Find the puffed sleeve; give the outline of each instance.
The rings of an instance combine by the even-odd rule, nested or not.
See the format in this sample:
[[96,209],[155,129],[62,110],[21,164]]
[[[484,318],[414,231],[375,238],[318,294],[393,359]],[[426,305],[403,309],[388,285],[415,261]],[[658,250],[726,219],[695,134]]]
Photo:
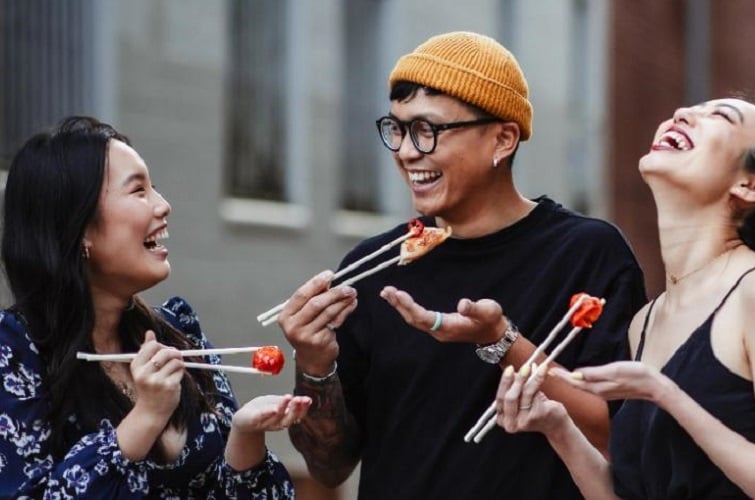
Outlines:
[[129,462],[120,454],[113,427],[107,422],[103,422],[99,432],[83,436],[61,461],[54,461],[49,449],[50,425],[47,419],[47,400],[42,383],[40,358],[36,347],[29,337],[23,322],[14,314],[8,311],[0,311],[0,376],[3,382],[0,392],[0,498],[62,498],[85,495],[100,498],[141,498],[147,487],[146,471],[140,464]]
[[[223,498],[290,499],[294,498],[293,484],[285,467],[273,453],[267,450],[265,460],[253,468],[238,472],[226,463],[223,453],[218,457],[206,472],[205,491],[209,497]],[[188,303],[180,297],[173,297],[164,303],[159,311],[168,322],[187,336],[188,340],[198,348],[212,348],[211,344],[202,330],[197,315]],[[217,413],[217,421],[225,442],[230,432],[232,418],[238,407],[229,379],[223,371],[212,371],[215,388],[214,400]],[[221,358],[216,355],[210,355],[205,358],[212,364],[221,364]]]

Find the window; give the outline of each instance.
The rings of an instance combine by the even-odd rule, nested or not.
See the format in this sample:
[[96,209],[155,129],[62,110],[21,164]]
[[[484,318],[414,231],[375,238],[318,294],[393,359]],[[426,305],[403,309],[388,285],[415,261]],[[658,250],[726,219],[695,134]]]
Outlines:
[[27,0],[20,2],[4,2],[0,19],[0,140],[0,169],[6,169],[13,154],[32,133],[58,123],[64,116],[74,114],[90,114],[105,119],[101,113],[108,108],[108,103],[103,102],[103,83],[107,78],[104,69],[104,60],[109,57],[102,50],[111,46],[112,32],[108,27],[102,28],[101,23],[107,23],[112,13],[101,11],[108,8],[109,3],[92,0],[73,0],[62,2],[51,2],[40,0]]
[[387,154],[382,149],[374,123],[381,114],[378,109],[376,96],[387,105],[386,76],[379,73],[382,68],[377,63],[380,53],[378,25],[380,3],[373,0],[352,0],[345,2],[343,23],[345,60],[345,82],[347,105],[343,107],[343,129],[345,136],[339,188],[340,198],[338,205],[341,209],[365,212],[376,212],[380,210],[378,180],[379,154]]
[[286,201],[290,194],[286,192],[285,163],[285,64],[285,27],[287,2],[278,0],[229,0],[230,44],[230,58],[228,72],[227,113],[227,143],[225,163],[225,184],[226,194],[232,197],[247,198],[275,201]]

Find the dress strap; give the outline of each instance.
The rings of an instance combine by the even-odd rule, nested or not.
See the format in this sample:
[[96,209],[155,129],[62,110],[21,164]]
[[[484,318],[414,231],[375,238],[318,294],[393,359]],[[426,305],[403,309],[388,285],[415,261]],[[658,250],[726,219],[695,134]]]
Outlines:
[[640,361],[644,346],[646,335],[647,328],[649,323],[649,319],[651,315],[654,306],[657,300],[657,296],[650,304],[644,320],[643,326],[640,339],[634,361]]
[[737,280],[734,284],[729,290],[723,298],[720,303],[713,312],[714,316],[725,303],[734,290],[738,287],[741,282],[747,275],[753,271],[755,271],[755,266],[745,271]]

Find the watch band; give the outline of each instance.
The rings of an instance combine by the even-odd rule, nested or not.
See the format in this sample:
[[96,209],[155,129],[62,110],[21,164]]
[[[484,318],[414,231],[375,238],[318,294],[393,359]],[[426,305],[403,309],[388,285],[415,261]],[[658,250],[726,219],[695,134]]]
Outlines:
[[477,345],[476,354],[484,361],[493,364],[497,364],[505,356],[519,336],[519,331],[512,321],[507,318],[507,326],[501,339],[491,344],[485,345]]

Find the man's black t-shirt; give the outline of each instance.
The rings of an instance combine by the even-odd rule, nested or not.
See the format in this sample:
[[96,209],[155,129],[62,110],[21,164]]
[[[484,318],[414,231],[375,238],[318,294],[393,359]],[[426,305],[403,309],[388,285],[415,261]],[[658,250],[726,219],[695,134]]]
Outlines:
[[[493,400],[501,375],[501,367],[480,361],[471,344],[438,342],[426,333],[409,327],[392,307],[379,297],[380,290],[388,284],[409,292],[418,303],[431,310],[454,312],[459,299],[492,298],[501,304],[504,312],[534,344],[540,343],[568,309],[571,296],[581,291],[607,300],[603,313],[591,330],[583,330],[556,360],[569,369],[628,358],[627,329],[632,316],[646,301],[642,273],[622,234],[610,223],[574,214],[544,196],[529,216],[496,233],[473,239],[451,238],[420,259],[405,266],[392,266],[357,283],[359,306],[338,331],[339,373],[348,407],[354,415],[362,432],[362,454],[359,499],[558,499],[581,498],[566,469],[541,433],[508,434],[496,426],[480,444],[464,443],[463,436]],[[401,226],[361,243],[343,260],[342,267],[406,233],[406,226]],[[422,219],[429,226],[433,219]]]

